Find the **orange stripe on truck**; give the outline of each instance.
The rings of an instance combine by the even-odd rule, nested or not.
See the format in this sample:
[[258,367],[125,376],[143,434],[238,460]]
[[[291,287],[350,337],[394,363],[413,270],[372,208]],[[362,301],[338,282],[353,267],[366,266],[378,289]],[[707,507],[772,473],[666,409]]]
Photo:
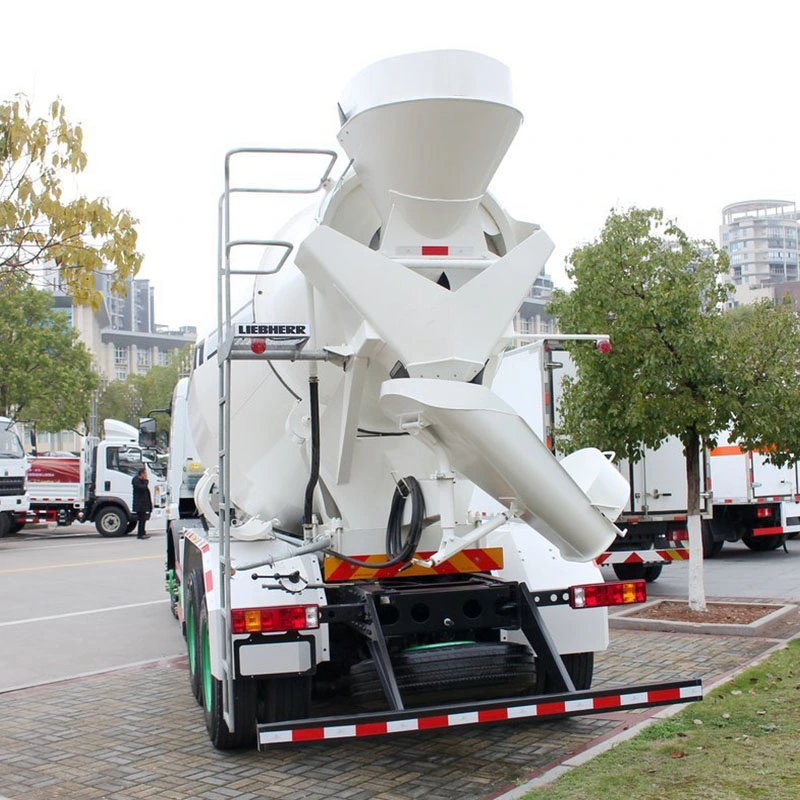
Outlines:
[[735,445],[718,446],[711,450],[710,454],[712,457],[717,456],[724,456],[741,455],[745,453],[739,446]]
[[[468,549],[456,554],[435,568],[428,568],[414,564],[401,571],[402,564],[386,568],[373,568],[351,564],[331,555],[325,558],[324,568],[325,580],[330,582],[401,577],[416,577],[433,575],[486,572],[503,568],[503,548],[492,548]],[[356,560],[377,564],[388,561],[386,554],[352,555]],[[425,559],[433,555],[434,551],[416,553],[416,558]]]

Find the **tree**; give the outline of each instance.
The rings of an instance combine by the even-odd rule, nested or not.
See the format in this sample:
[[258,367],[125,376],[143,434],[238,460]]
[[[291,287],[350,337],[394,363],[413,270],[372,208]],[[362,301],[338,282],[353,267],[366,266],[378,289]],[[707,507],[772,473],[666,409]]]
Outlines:
[[99,385],[99,380],[92,368],[91,357],[71,326],[66,315],[54,310],[52,296],[30,286],[22,274],[0,272],[0,413],[14,418],[34,420],[40,430],[53,431],[76,427],[87,417],[92,393]]
[[728,424],[730,388],[724,355],[725,330],[720,321],[722,307],[728,291],[721,279],[728,261],[711,242],[693,241],[658,209],[611,212],[599,240],[573,251],[567,273],[576,283],[572,293],[556,292],[551,308],[563,330],[572,333],[610,333],[613,349],[608,355],[580,346],[571,349],[581,379],[566,386],[562,406],[563,424],[570,445],[575,448],[591,444],[634,461],[641,457],[644,448],[655,448],[669,436],[677,436],[684,446],[688,495],[690,562],[689,599],[691,608],[705,610],[702,574],[702,539],[700,513],[700,442],[709,441]]
[[69,173],[77,174],[85,169],[87,158],[83,150],[82,128],[67,121],[63,104],[58,99],[51,104],[48,118],[31,118],[30,103],[21,95],[13,101],[0,103],[0,273],[17,272],[30,276],[50,262],[59,270],[61,282],[77,304],[88,303],[97,307],[102,299],[95,287],[94,273],[111,265],[115,271],[113,290],[123,293],[126,280],[137,273],[143,256],[136,250],[137,234],[135,226],[138,222],[127,210],[113,211],[105,198],[90,200],[83,196],[66,200],[61,180]]
[[800,323],[800,317],[788,295],[778,304],[765,300],[753,305],[738,308],[724,314],[731,415],[731,432],[740,446],[749,451],[759,451],[767,455],[771,462],[780,465],[800,461]]

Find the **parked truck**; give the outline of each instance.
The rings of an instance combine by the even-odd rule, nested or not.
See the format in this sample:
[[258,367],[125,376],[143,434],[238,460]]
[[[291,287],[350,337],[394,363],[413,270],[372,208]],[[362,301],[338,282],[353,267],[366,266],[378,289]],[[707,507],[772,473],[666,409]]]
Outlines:
[[103,536],[109,537],[125,535],[134,529],[137,521],[132,509],[132,478],[143,465],[148,469],[154,512],[163,509],[165,504],[165,484],[159,475],[151,469],[153,462],[146,459],[146,449],[139,444],[139,429],[118,420],[108,419],[103,422],[103,438],[83,436],[80,456],[36,457],[32,459],[28,492],[29,507],[27,521],[54,522],[60,526],[67,526],[76,521],[94,523],[98,532]]
[[199,516],[194,499],[195,488],[205,470],[198,458],[190,430],[187,410],[188,378],[181,378],[176,385],[169,409],[170,419],[170,445],[166,476],[166,502],[167,534],[166,579],[171,608],[177,617],[180,598],[180,581],[176,571],[183,520],[197,520]]
[[779,467],[769,462],[768,453],[745,451],[724,432],[710,452],[710,483],[713,494],[713,507],[711,519],[706,522],[703,533],[704,551],[707,558],[718,554],[725,542],[742,541],[750,549],[756,551],[774,550],[784,545],[786,540],[800,532],[800,512],[797,464],[793,463]]
[[[726,432],[721,432],[714,447],[702,447],[698,491],[700,502],[704,557],[712,557],[719,553],[725,542],[743,541],[750,549],[760,551],[776,549],[800,532],[800,500],[797,463],[779,467],[769,462],[768,453],[745,452]],[[641,459],[633,463],[622,459],[616,464],[630,484],[629,498],[618,520],[618,526],[626,528],[626,535],[616,540],[597,562],[613,567],[618,578],[655,580],[665,564],[688,559],[686,463],[682,443],[675,437],[668,437],[656,448],[644,448]],[[564,342],[555,338],[529,346],[531,369],[541,376],[544,384],[545,426],[548,436],[559,427],[559,408],[563,377],[577,378],[576,368]]]
[[0,416],[0,537],[16,532],[21,528],[20,517],[24,517],[28,508],[28,501],[26,493],[26,475],[29,465],[16,424],[11,418]]
[[[515,408],[493,390],[501,354],[515,340],[511,321],[554,246],[538,225],[513,219],[487,190],[523,118],[511,101],[508,69],[477,52],[439,51],[397,57],[369,66],[347,86],[339,106],[339,142],[350,161],[337,180],[332,179],[335,151],[236,149],[227,154],[220,210],[218,330],[197,345],[185,408],[200,461],[209,467],[196,486],[195,501],[203,523],[173,530],[191,687],[202,708],[209,737],[217,748],[355,737],[623,709],[698,699],[703,692],[697,680],[592,689],[594,654],[608,647],[607,606],[640,602],[645,596],[644,581],[604,582],[594,561],[620,534],[613,522],[629,496],[627,483],[603,454],[590,448],[558,461]],[[231,199],[260,191],[285,194],[321,190],[321,200],[296,216],[272,239],[240,232]],[[254,185],[252,159],[319,159],[321,177],[315,186]],[[233,283],[253,280],[251,301],[234,313]],[[485,516],[470,515],[478,490],[497,503]],[[254,249],[263,253],[257,263],[241,259]]]

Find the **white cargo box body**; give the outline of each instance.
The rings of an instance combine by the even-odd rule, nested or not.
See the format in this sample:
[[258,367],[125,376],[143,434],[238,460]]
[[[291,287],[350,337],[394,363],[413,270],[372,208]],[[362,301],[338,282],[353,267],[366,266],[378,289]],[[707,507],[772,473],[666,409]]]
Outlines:
[[[669,437],[656,449],[646,448],[641,459],[632,464],[622,459],[618,464],[619,469],[629,481],[632,488],[630,501],[623,514],[668,518],[687,515],[688,497],[686,473],[686,463],[682,443],[675,437]],[[708,512],[708,496],[705,491],[707,462],[704,450],[700,460],[699,492],[701,513]]]
[[711,478],[714,503],[745,503],[769,501],[795,500],[798,491],[797,472],[797,464],[780,467],[768,463],[765,455],[744,451],[730,440],[728,432],[721,434],[717,445],[711,452]]

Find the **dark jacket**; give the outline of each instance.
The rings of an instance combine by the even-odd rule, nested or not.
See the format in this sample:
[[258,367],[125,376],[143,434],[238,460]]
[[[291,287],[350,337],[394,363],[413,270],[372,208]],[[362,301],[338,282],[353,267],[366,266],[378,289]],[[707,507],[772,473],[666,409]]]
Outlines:
[[138,515],[143,513],[148,515],[152,510],[152,503],[149,488],[148,481],[136,475],[132,478],[133,492],[133,512]]

